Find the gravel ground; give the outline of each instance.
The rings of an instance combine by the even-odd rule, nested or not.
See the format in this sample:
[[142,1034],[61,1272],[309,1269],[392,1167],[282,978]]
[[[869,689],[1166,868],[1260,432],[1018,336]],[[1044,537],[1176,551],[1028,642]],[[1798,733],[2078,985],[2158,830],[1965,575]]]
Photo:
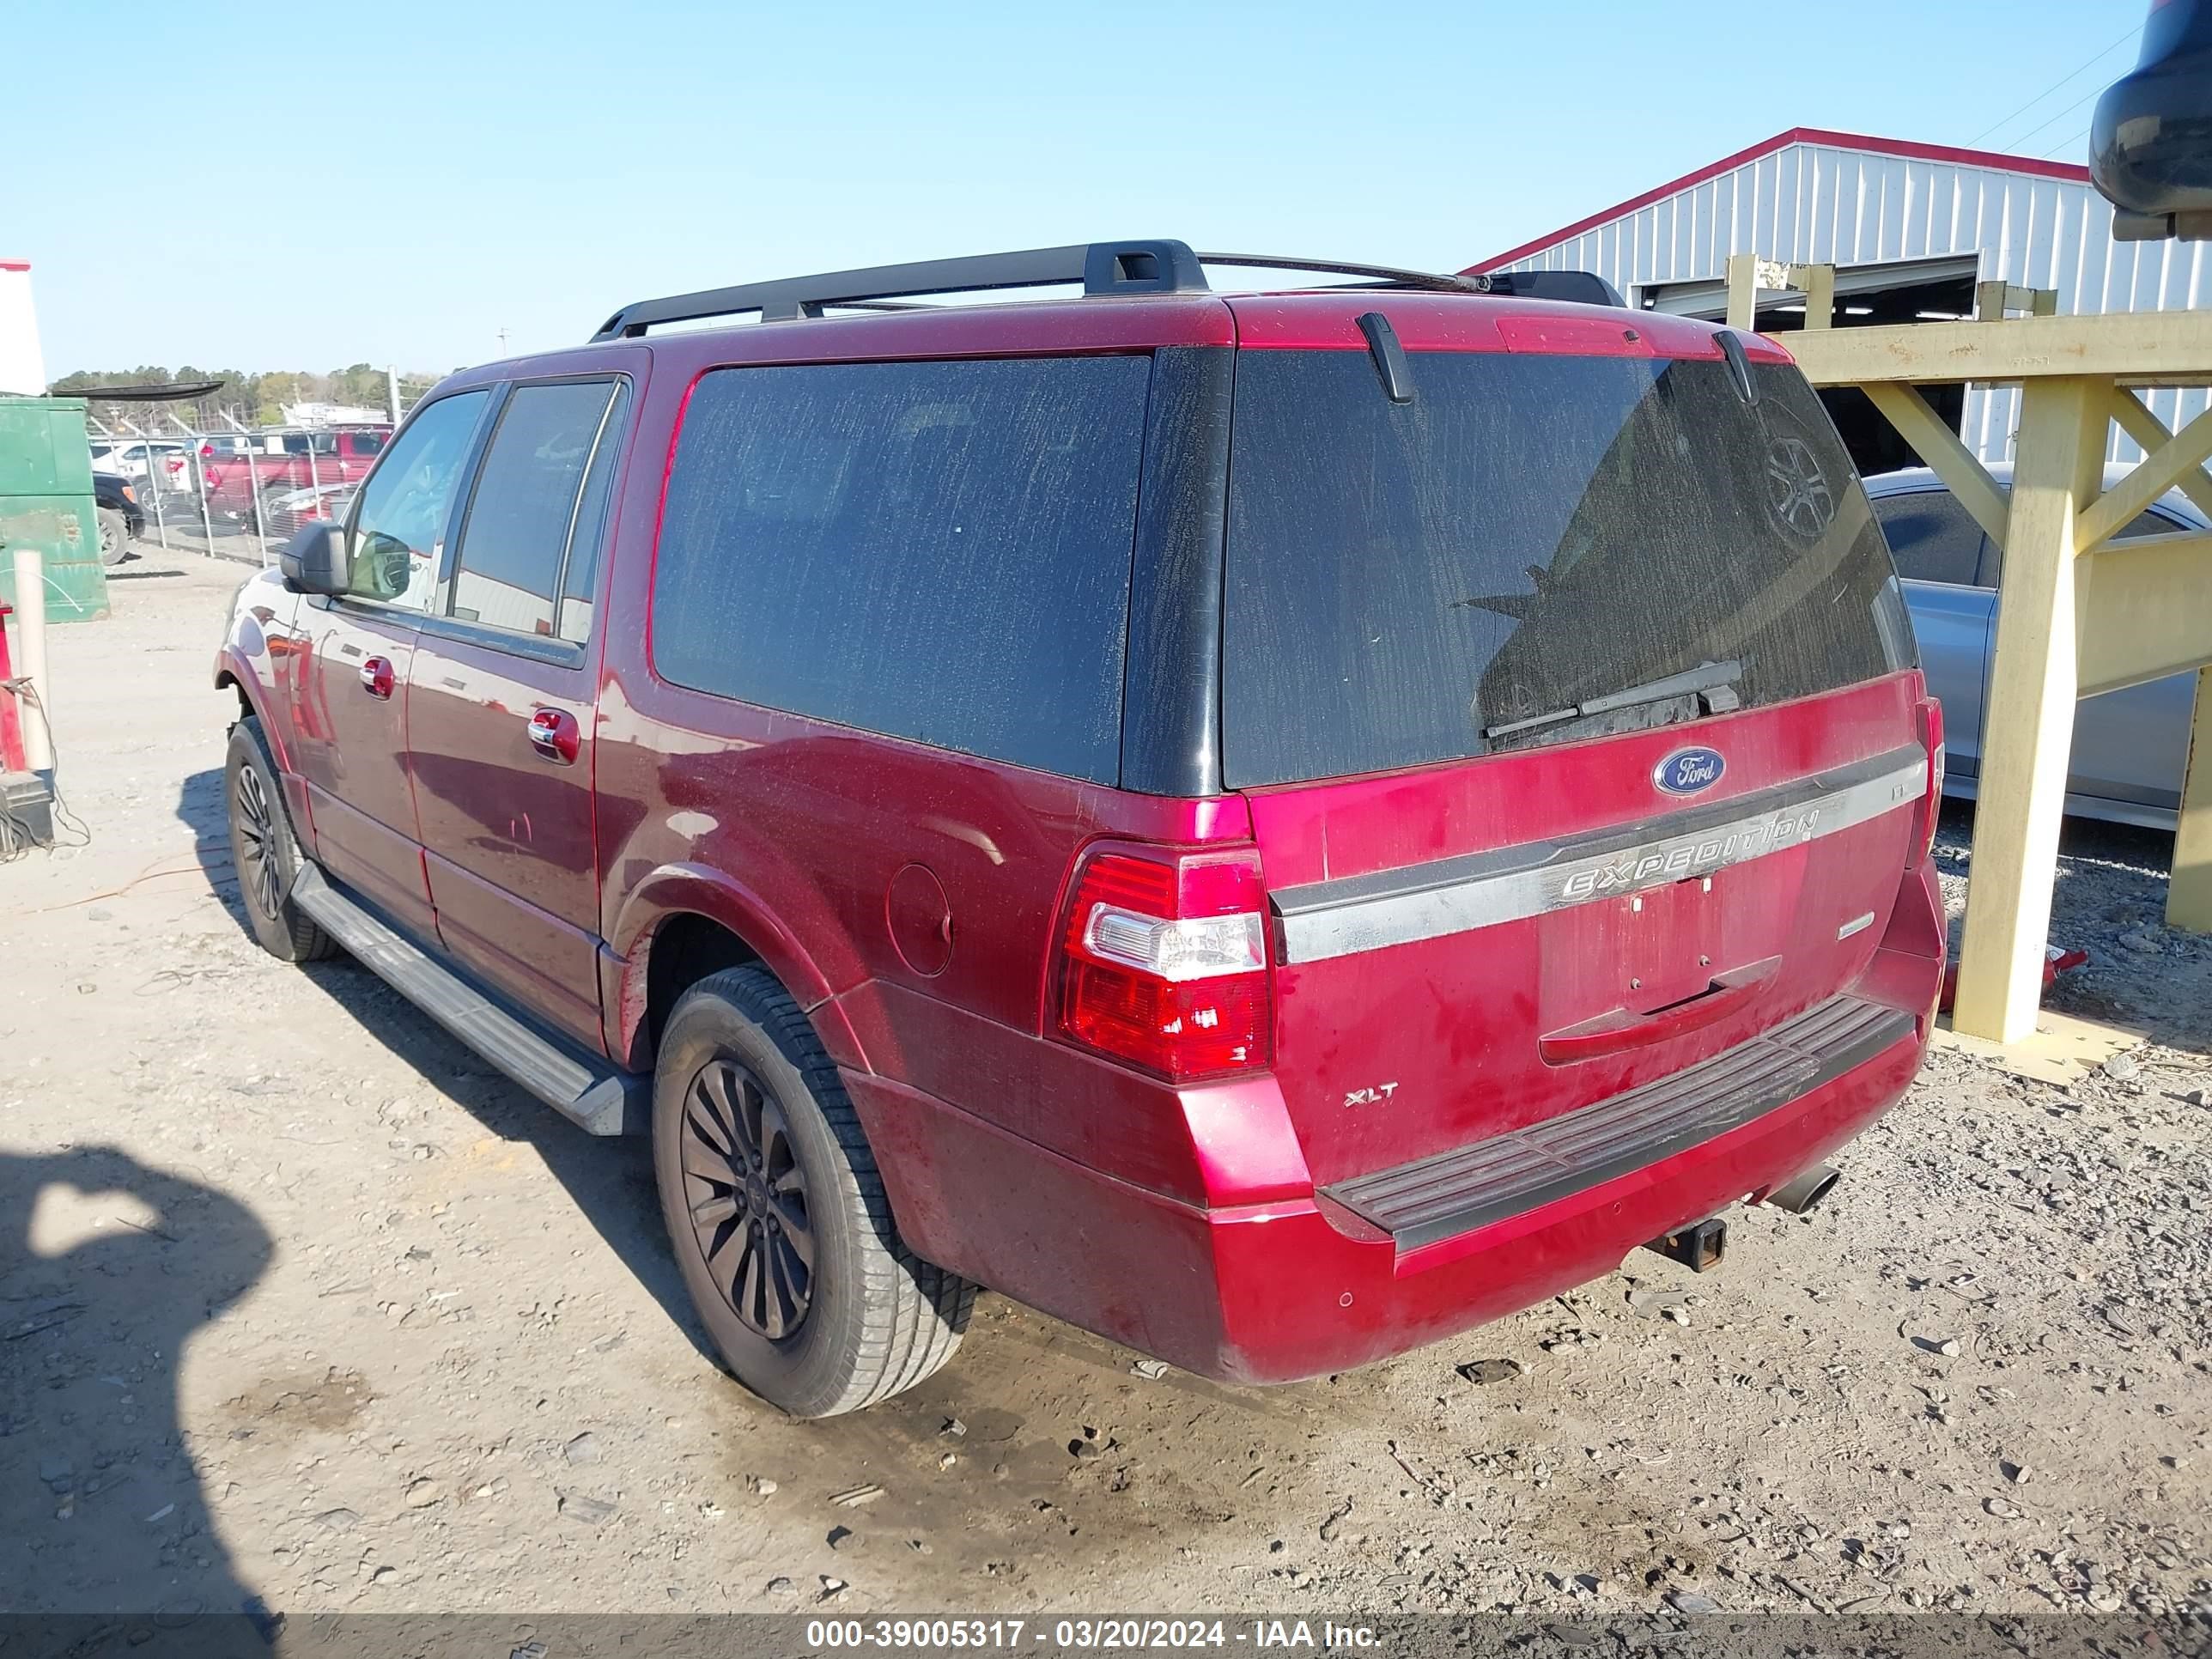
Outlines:
[[[2170,1610],[2212,1597],[2207,1216],[2212,1209],[2212,944],[2160,926],[2166,837],[2077,824],[2068,834],[2054,935],[2094,957],[2054,1000],[2148,1034],[2102,1074],[2062,1090],[1939,1053],[1902,1105],[1852,1148],[1838,1194],[1811,1218],[1736,1212],[1727,1268],[1697,1278],[1654,1256],[1510,1321],[1366,1370],[1268,1392],[1134,1371],[1135,1355],[988,1295],[958,1358],[920,1389],[854,1419],[795,1425],[756,1402],[706,1359],[665,1249],[641,1145],[592,1141],[536,1105],[349,963],[283,968],[242,933],[224,837],[220,770],[228,708],[206,677],[236,566],[155,555],[121,571],[112,621],[52,635],[64,787],[91,841],[0,869],[0,1605],[13,1611],[871,1611],[1350,1609],[1619,1616],[1676,1603],[1728,1609]],[[1955,900],[1967,865],[1965,822],[1948,817],[1940,856]]]

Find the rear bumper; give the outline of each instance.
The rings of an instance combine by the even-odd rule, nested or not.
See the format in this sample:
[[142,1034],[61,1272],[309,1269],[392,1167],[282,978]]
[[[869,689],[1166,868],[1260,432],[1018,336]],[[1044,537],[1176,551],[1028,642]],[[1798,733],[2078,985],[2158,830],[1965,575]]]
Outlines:
[[[1900,1014],[1892,1039],[1857,1051],[1841,1070],[1814,1070],[1787,1097],[1712,1134],[1559,1197],[1534,1190],[1532,1204],[1458,1231],[1404,1228],[1395,1236],[1322,1193],[1202,1208],[1116,1179],[1011,1134],[943,1102],[873,1075],[845,1074],[888,1184],[901,1232],[922,1255],[1030,1304],[1209,1377],[1237,1382],[1280,1382],[1351,1368],[1462,1332],[1610,1272],[1638,1244],[1781,1184],[1849,1140],[1901,1097],[1921,1064],[1942,968],[1940,931],[1917,918],[1918,938],[1887,940],[1855,995]],[[1905,888],[1938,918],[1929,872]]]

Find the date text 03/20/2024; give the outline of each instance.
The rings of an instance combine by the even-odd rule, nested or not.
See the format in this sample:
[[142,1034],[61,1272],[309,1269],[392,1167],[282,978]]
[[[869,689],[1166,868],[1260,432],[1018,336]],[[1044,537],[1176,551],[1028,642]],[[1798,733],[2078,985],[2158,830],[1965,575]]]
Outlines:
[[1378,1640],[1371,1626],[1304,1620],[1062,1619],[1050,1621],[998,1618],[969,1620],[938,1618],[917,1620],[810,1620],[805,1641],[814,1650],[1034,1650],[1076,1651],[1225,1648],[1234,1644],[1261,1650],[1373,1650]]

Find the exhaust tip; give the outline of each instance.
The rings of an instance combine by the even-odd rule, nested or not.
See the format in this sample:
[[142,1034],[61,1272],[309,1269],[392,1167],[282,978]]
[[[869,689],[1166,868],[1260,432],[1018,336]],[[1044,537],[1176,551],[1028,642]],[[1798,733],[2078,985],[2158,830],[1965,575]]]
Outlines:
[[1822,1203],[1842,1177],[1842,1170],[1823,1164],[1803,1171],[1765,1196],[1763,1202],[1793,1214],[1806,1214]]

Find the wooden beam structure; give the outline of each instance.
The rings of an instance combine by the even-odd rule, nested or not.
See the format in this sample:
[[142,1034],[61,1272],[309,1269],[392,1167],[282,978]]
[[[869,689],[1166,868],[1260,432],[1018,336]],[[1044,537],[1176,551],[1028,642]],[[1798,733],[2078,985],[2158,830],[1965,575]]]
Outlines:
[[[2075,647],[2079,696],[2095,696],[2204,667],[2212,658],[2212,534],[2181,534],[2136,538],[2078,558]],[[2178,601],[2193,585],[2201,598],[2197,608]]]
[[1966,447],[1957,432],[1937,415],[1916,387],[1906,384],[1880,382],[1863,386],[1866,396],[1945,483],[1958,501],[1997,546],[2002,546],[2009,508],[2007,496],[1979,460]]
[[2004,548],[2005,562],[1984,708],[1969,902],[1971,921],[1961,943],[1954,1028],[2006,1042],[2032,1033],[2039,1003],[2078,686],[2076,666],[2076,522],[2083,507],[2095,500],[2102,469],[2105,387],[2093,379],[2039,379],[2026,386]]
[[1990,383],[2016,383],[2057,375],[2095,376],[2124,386],[2202,386],[2212,383],[2212,311],[2166,311],[2084,316],[2023,317],[1985,323],[1921,323],[1847,327],[1781,338],[1816,385]]
[[1836,275],[1832,264],[1791,264],[1765,259],[1753,253],[1730,255],[1727,269],[1728,296],[1727,322],[1731,328],[1747,331],[1754,329],[1758,296],[1761,292],[1802,293],[1805,302],[1805,330],[1828,330],[1833,323]]
[[2197,673],[2190,756],[2185,769],[2168,902],[2168,920],[2177,925],[2212,933],[2212,668],[2203,668]]
[[[1807,330],[1784,340],[1815,386],[1858,386],[1930,466],[2005,555],[1985,709],[1971,884],[1953,1024],[1960,1033],[2002,1043],[2021,1043],[2035,1031],[2076,700],[2196,668],[2198,685],[2166,915],[2171,925],[2212,933],[2212,535],[2179,534],[2112,544],[2114,535],[2173,488],[2212,517],[2212,411],[2171,433],[2130,388],[2212,385],[2212,310],[2060,317],[2039,293],[1984,285],[1977,298],[1981,321]],[[2005,492],[1916,388],[1966,382],[2016,383],[2023,386],[2013,486]],[[1812,291],[1806,270],[1739,254],[1730,260],[1729,320],[1753,315],[1759,286],[1782,282]],[[2107,489],[2104,459],[2113,424],[2145,451],[2145,459]]]
[[2020,310],[2038,316],[2057,315],[2057,290],[2028,289],[1996,280],[1976,283],[1976,320],[2000,321],[2012,310]]

